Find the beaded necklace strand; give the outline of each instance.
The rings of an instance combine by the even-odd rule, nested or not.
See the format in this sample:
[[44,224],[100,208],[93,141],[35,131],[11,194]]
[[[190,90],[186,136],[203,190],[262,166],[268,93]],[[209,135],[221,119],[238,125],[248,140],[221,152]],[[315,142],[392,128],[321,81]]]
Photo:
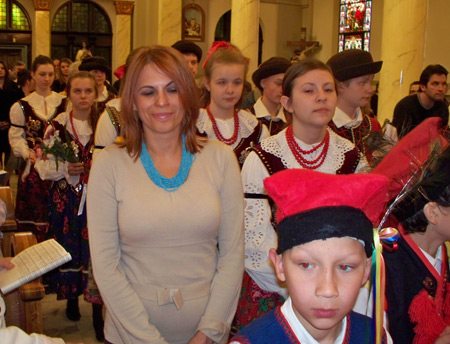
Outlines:
[[[328,152],[330,137],[328,130],[323,140],[317,145],[310,150],[304,150],[299,146],[295,140],[293,133],[292,125],[288,127],[285,133],[287,142],[290,149],[299,164],[304,168],[313,170],[319,168],[324,162]],[[312,160],[308,160],[305,156],[311,154],[316,151],[322,147],[323,147],[321,152],[317,158]]]
[[224,138],[222,134],[221,134],[216,121],[212,114],[211,115],[209,104],[206,108],[207,114],[212,124],[215,135],[219,141],[220,141],[228,145],[230,145],[234,144],[237,140],[239,132],[239,122],[238,113],[236,109],[234,111],[234,131],[233,135],[229,138],[228,139]]
[[183,134],[182,139],[182,155],[181,160],[180,167],[176,175],[171,178],[167,178],[160,174],[155,167],[152,159],[149,153],[148,153],[146,145],[144,141],[142,143],[142,148],[140,156],[141,161],[148,175],[155,185],[169,192],[173,192],[179,189],[185,182],[188,176],[189,172],[194,160],[194,155],[187,151],[185,143],[185,138]]

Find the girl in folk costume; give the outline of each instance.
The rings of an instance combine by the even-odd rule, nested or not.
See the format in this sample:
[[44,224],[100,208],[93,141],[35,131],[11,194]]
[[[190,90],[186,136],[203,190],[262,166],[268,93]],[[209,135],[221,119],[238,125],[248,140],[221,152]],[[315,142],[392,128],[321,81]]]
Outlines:
[[[50,282],[51,289],[57,293],[58,300],[67,299],[66,316],[73,321],[79,320],[80,316],[78,304],[78,296],[84,293],[87,301],[93,303],[93,319],[97,338],[103,339],[102,301],[97,289],[90,286],[95,284],[92,279],[88,284],[89,251],[87,221],[85,207],[87,184],[92,157],[94,136],[94,131],[98,117],[95,101],[97,95],[94,78],[87,72],[79,72],[69,78],[67,86],[68,98],[72,106],[72,110],[61,113],[52,121],[52,125],[47,128],[44,138],[44,152],[50,153],[37,159],[35,167],[42,179],[54,181],[51,191],[51,200],[49,220],[50,224],[49,229],[50,236],[59,242],[72,255],[72,260],[59,268],[58,272],[51,275]],[[66,142],[70,143],[64,156],[59,154],[57,147]]]
[[[376,168],[374,172],[388,175],[398,185],[401,180],[406,186],[391,206],[392,213],[400,223],[399,227],[400,237],[394,250],[384,250],[383,254],[386,267],[386,296],[389,331],[395,344],[435,344],[450,343],[450,285],[448,248],[445,242],[450,240],[450,147],[447,140],[439,132],[440,118],[429,118],[403,138]],[[430,148],[438,138],[441,144],[435,144],[435,148],[430,154]],[[414,172],[413,165],[418,165],[417,171],[410,176]]]
[[320,61],[307,59],[292,66],[287,70],[283,80],[283,94],[281,101],[284,108],[292,114],[292,124],[279,133],[264,140],[248,155],[242,170],[243,186],[246,200],[245,213],[245,241],[246,254],[244,279],[241,296],[232,331],[239,330],[256,318],[279,305],[287,295],[285,287],[279,284],[269,258],[269,249],[277,246],[277,234],[274,228],[271,207],[262,181],[274,173],[285,169],[300,168],[309,169],[332,174],[346,174],[356,172],[367,166],[366,161],[351,142],[339,136],[329,129],[327,125],[333,115],[336,103],[336,95],[334,79],[328,67]]
[[16,157],[22,157],[27,163],[25,169],[21,171],[18,185],[15,216],[19,231],[33,231],[39,243],[45,238],[48,228],[48,215],[49,193],[52,182],[41,180],[34,167],[36,159],[35,149],[40,148],[45,130],[49,122],[59,113],[64,111],[66,103],[63,96],[51,91],[55,70],[52,60],[48,57],[40,55],[33,62],[31,74],[35,82],[35,91],[13,105],[10,112],[11,126],[9,133],[9,139],[13,153]]
[[203,66],[205,73],[204,85],[210,100],[205,109],[201,109],[197,123],[198,135],[223,142],[232,148],[239,161],[241,168],[245,157],[244,151],[250,146],[258,144],[260,140],[269,136],[267,128],[259,123],[255,117],[250,112],[243,110],[237,110],[241,99],[248,67],[248,61],[237,48],[226,42],[214,42],[208,53]]

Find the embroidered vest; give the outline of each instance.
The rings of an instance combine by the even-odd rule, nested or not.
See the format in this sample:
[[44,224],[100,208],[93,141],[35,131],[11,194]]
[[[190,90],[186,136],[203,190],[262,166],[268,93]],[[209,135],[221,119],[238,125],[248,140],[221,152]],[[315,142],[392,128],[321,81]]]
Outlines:
[[365,141],[369,135],[373,131],[382,131],[377,121],[364,114],[362,122],[357,126],[350,128],[342,127],[338,128],[333,121],[330,121],[328,125],[336,134],[349,140],[358,148],[360,152],[370,160],[372,153],[366,146]]
[[47,121],[43,120],[37,116],[30,104],[26,101],[22,99],[18,101],[19,104],[24,114],[25,120],[26,122],[24,127],[26,138],[27,144],[30,149],[34,149],[38,145],[42,145],[43,138],[46,128],[50,123],[55,116],[60,113],[65,111],[66,105],[66,99],[64,98],[54,112]]

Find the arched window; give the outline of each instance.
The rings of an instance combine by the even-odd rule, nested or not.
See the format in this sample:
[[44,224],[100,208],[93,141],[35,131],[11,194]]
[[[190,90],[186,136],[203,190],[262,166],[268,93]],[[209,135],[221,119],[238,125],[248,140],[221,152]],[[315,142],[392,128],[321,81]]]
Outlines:
[[6,62],[11,67],[14,62],[18,60],[21,60],[28,64],[30,59],[31,45],[31,22],[26,12],[22,6],[18,1],[10,0],[0,0],[0,59]]
[[98,5],[90,1],[69,1],[59,8],[53,18],[52,25],[52,58],[68,57],[74,61],[77,52],[82,46],[82,42],[86,42],[94,55],[104,57],[111,63],[112,30],[110,21],[104,10]]
[[[217,23],[215,30],[214,41],[225,41],[230,42],[231,32],[231,10],[230,10],[223,14]],[[258,54],[258,65],[261,63],[262,55],[263,33],[260,24],[259,26],[259,31]]]
[[339,52],[350,49],[362,49],[369,52],[370,41],[371,19],[372,5],[372,1],[368,0],[340,0],[340,10],[339,43]]
[[0,30],[19,31],[30,31],[30,22],[28,17],[25,12],[22,8],[20,4],[15,1],[9,0],[0,0]]

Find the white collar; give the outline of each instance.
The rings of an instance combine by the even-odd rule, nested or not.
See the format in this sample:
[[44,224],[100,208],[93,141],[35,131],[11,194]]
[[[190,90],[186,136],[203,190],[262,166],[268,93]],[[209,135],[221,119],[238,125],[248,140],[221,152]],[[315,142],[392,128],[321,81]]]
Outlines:
[[[290,296],[281,307],[281,311],[294,333],[300,343],[319,344],[307,331],[297,317],[293,311],[291,298],[290,300]],[[342,324],[342,328],[334,344],[343,344],[347,325],[347,317],[344,317]]]
[[355,119],[351,119],[343,110],[338,107],[336,107],[333,119],[334,124],[339,128],[344,126],[347,128],[353,127],[361,123],[363,119],[363,115],[361,109],[358,107],[356,110],[356,114]]
[[426,251],[419,247],[421,251],[427,259],[429,262],[436,270],[439,274],[440,275],[441,274],[442,258],[442,244],[438,249],[436,253],[435,257],[433,257],[428,253]]
[[273,118],[262,101],[262,97],[260,97],[256,102],[254,105],[254,109],[256,117],[259,118],[265,118],[269,120],[277,120],[275,121],[281,120],[286,123],[287,121],[284,112],[283,108],[280,103],[280,108],[276,116],[274,117]]

